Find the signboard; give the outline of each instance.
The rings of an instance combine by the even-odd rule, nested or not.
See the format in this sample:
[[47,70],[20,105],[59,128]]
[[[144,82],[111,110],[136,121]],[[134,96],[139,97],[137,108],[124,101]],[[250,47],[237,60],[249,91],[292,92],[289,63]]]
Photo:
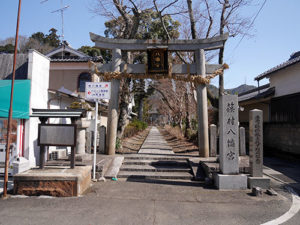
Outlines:
[[76,125],[68,124],[39,124],[38,131],[38,145],[53,146],[72,146],[70,147],[76,146]]
[[110,99],[111,87],[111,83],[109,82],[86,82],[85,84],[86,86],[85,91],[85,95],[86,99]]

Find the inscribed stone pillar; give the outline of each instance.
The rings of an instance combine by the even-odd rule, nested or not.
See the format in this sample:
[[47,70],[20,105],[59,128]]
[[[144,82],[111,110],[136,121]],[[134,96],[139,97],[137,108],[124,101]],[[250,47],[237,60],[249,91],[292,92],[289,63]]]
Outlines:
[[[197,106],[198,128],[198,141],[199,153],[200,157],[209,157],[209,145],[208,124],[208,119],[207,98],[207,92],[206,85],[204,84],[198,84],[197,87]],[[205,53],[203,49],[199,49],[195,51],[196,61],[197,70],[196,70],[198,75],[204,76],[206,75],[205,58]]]
[[82,120],[78,120],[76,121],[77,129],[76,148],[76,154],[81,155],[85,154],[86,138],[86,127],[87,129],[90,125],[90,121],[84,118],[80,119]]
[[[107,148],[107,154],[110,155],[114,155],[115,153],[116,138],[117,134],[118,115],[119,93],[120,84],[120,80],[115,79],[111,81],[111,98],[109,102],[108,113],[108,119],[107,126],[108,130],[107,135],[107,142],[106,140]],[[112,71],[115,72],[119,72],[120,70],[120,66],[122,57],[121,54],[121,50],[119,49],[113,49],[112,52]]]
[[240,139],[240,156],[245,156],[246,154],[246,144],[245,129],[244,127],[240,127],[239,133],[240,131],[240,137],[239,135]]
[[223,174],[239,174],[239,140],[238,117],[238,95],[223,95],[220,99],[220,107],[219,111],[220,111],[219,115],[220,127],[220,169]]
[[80,129],[78,126],[77,130],[76,147],[76,154],[85,154],[85,135],[86,133],[85,128],[80,127]]
[[252,177],[262,177],[263,175],[262,171],[263,161],[263,113],[261,110],[255,109],[250,111],[249,133],[250,141],[249,149],[250,163],[250,173]]
[[217,126],[213,124],[211,124],[210,127],[210,157],[215,157],[217,154]]
[[91,143],[92,140],[91,135],[92,135],[90,131],[86,132],[86,152],[90,154],[91,154],[91,147],[92,141]]
[[101,153],[105,153],[105,149],[106,137],[106,127],[104,126],[100,126],[99,139],[99,152]]

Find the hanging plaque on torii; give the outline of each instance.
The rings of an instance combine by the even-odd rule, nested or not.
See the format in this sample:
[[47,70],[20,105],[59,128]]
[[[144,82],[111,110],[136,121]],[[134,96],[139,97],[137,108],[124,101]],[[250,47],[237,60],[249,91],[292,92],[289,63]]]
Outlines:
[[168,49],[166,48],[148,48],[147,50],[148,68],[148,73],[153,74],[168,74],[168,67],[169,69],[168,62]]

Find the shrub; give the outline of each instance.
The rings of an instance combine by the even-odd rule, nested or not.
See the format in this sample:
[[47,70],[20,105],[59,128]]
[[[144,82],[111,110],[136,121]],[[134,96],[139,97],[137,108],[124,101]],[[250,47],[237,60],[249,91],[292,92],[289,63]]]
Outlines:
[[121,145],[121,141],[117,136],[116,141],[116,149],[120,149],[122,146]]
[[183,139],[184,137],[184,135],[183,135],[181,130],[179,126],[171,127],[173,126],[166,125],[164,128],[172,135],[179,139]]
[[194,143],[197,143],[198,139],[198,134],[197,130],[187,129],[187,136],[186,138],[190,141]]
[[136,134],[141,131],[146,129],[148,126],[148,124],[142,121],[136,120],[134,120],[128,124],[125,128],[123,135],[123,138],[126,138],[134,136]]

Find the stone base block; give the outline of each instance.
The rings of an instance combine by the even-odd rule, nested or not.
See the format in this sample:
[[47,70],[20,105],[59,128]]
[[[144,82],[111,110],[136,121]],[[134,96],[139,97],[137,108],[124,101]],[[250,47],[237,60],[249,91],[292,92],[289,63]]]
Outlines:
[[43,169],[34,168],[22,173],[16,174],[14,177],[14,194],[19,195],[37,196],[42,195],[48,195],[58,197],[65,197],[78,196],[82,194],[86,189],[90,187],[91,181],[91,172],[92,166],[79,166],[72,169],[68,167],[62,167],[47,166]]
[[75,154],[75,161],[82,162],[89,161],[93,159],[93,154]]
[[215,174],[214,179],[215,186],[220,190],[240,190],[247,189],[247,176],[243,174],[233,175],[227,175],[219,174]]
[[269,189],[270,187],[270,179],[265,177],[248,177],[248,188],[252,189],[254,187],[259,187],[263,189]]

